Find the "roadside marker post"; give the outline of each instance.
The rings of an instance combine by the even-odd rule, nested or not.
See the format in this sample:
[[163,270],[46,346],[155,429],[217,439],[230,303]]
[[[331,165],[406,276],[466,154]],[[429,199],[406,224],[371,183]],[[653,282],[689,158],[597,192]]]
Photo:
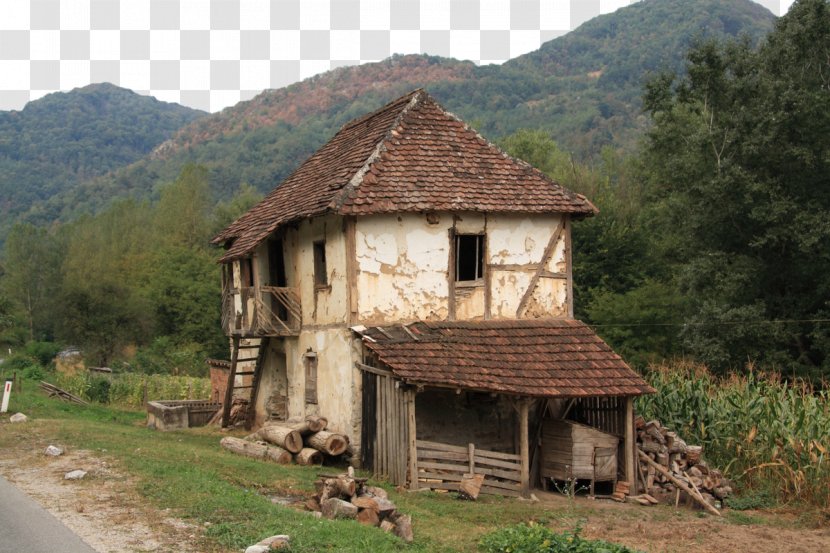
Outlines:
[[12,386],[13,381],[10,380],[6,380],[5,383],[3,396],[2,401],[2,405],[0,405],[0,413],[3,413],[7,412]]

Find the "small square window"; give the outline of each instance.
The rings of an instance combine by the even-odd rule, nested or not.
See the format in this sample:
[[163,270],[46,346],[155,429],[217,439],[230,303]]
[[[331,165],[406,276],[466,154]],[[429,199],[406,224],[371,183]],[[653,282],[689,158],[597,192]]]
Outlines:
[[314,269],[314,275],[315,285],[321,287],[328,286],[327,273],[325,241],[317,241],[313,243]]
[[456,235],[455,245],[456,255],[455,280],[459,282],[472,281],[476,281],[483,278],[484,259],[484,235],[463,235]]

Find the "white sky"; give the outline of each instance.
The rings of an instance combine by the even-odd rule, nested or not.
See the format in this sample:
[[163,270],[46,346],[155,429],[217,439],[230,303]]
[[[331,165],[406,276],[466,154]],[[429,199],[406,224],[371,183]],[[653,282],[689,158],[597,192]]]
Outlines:
[[[280,87],[336,67],[377,61],[391,54],[427,53],[471,60],[477,63],[499,63],[538,48],[542,43],[568,31],[597,13],[609,13],[638,0],[3,0],[0,21],[0,110],[21,109],[26,102],[57,90],[66,90],[105,80],[140,93],[214,112],[260,93],[263,89]],[[794,0],[755,0],[779,16],[786,12]]]

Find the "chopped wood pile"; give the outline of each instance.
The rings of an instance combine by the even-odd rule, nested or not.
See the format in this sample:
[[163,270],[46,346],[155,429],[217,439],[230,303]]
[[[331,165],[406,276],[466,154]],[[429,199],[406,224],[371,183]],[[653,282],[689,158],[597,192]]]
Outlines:
[[234,453],[254,458],[285,464],[294,462],[300,465],[321,465],[326,458],[338,457],[347,452],[350,440],[348,436],[324,430],[328,422],[325,417],[309,416],[302,420],[290,420],[283,422],[270,422],[252,434],[243,439],[228,437],[222,439],[220,443],[222,447]]
[[[247,418],[248,400],[240,398],[234,398],[231,407],[228,425],[230,427],[238,427],[243,426],[246,422]],[[220,424],[222,420],[223,410],[221,406],[207,423],[209,425]]]
[[413,542],[412,516],[399,513],[395,504],[389,500],[387,492],[380,487],[366,486],[366,478],[355,478],[351,466],[348,472],[339,475],[329,474],[320,474],[320,479],[315,482],[316,495],[307,501],[306,508],[312,511],[321,513],[320,516],[331,519],[338,518],[356,519],[361,524],[379,527],[385,531],[391,532],[407,542]]
[[635,420],[639,453],[638,474],[643,489],[650,495],[666,502],[678,503],[680,497],[690,497],[708,510],[717,512],[715,506],[732,493],[732,488],[720,471],[709,467],[702,457],[702,446],[689,445],[674,432],[664,427],[656,420],[646,422],[643,418],[638,416]]

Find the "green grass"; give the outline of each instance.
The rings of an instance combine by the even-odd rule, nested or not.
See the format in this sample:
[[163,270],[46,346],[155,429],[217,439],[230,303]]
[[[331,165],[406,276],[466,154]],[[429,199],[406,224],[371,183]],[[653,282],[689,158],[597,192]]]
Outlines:
[[[239,550],[272,534],[289,534],[292,538],[292,553],[330,551],[348,552],[437,551],[475,551],[479,537],[499,526],[530,520],[563,520],[573,514],[546,511],[535,504],[485,496],[475,503],[457,501],[452,495],[429,492],[399,493],[385,485],[400,511],[413,516],[416,542],[408,546],[396,537],[351,521],[320,520],[295,509],[272,504],[269,495],[310,497],[319,468],[269,464],[233,455],[221,449],[218,444],[221,435],[214,427],[165,433],[147,429],[144,425],[146,414],[142,411],[93,405],[85,407],[47,398],[38,391],[34,382],[26,381],[24,393],[13,394],[9,412],[22,411],[30,417],[30,424],[45,438],[95,452],[114,461],[138,480],[138,492],[159,509],[169,508],[179,516],[206,527],[205,550],[220,551]],[[20,438],[18,433],[0,432],[0,448]]]

